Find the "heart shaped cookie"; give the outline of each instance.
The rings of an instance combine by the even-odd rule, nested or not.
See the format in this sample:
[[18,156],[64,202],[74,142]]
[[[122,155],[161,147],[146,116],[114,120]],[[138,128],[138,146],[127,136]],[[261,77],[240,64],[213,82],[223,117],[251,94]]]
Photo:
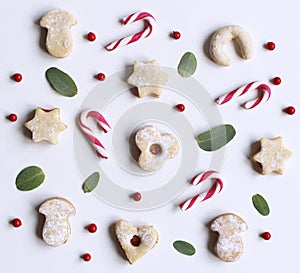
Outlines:
[[120,245],[130,264],[132,264],[142,257],[157,244],[159,236],[156,230],[151,226],[144,226],[136,227],[134,226],[126,220],[120,220],[115,223],[115,233]]

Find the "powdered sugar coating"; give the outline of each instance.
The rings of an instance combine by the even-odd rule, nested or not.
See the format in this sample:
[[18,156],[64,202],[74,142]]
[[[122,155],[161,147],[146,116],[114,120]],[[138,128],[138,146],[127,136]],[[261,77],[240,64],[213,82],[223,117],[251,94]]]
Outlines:
[[69,55],[72,50],[73,46],[73,42],[72,35],[70,29],[73,26],[77,23],[75,19],[69,12],[62,10],[54,10],[45,14],[42,18],[40,22],[40,26],[47,28],[48,30],[46,41],[46,46],[48,51],[52,56],[60,58],[64,58]]
[[46,201],[40,206],[39,211],[40,213],[44,214],[46,218],[42,233],[43,239],[48,245],[56,247],[61,245],[65,243],[69,239],[71,231],[70,223],[69,222],[68,217],[76,214],[75,208],[69,201],[63,198],[53,198]]
[[[128,260],[132,264],[137,260],[142,257],[157,244],[158,240],[158,234],[154,227],[150,226],[144,226],[136,227],[134,226],[126,220],[119,220],[115,225],[115,232],[119,242]],[[134,236],[138,236],[140,240],[140,244],[137,246],[132,246],[131,240]]]
[[53,109],[50,111],[43,110],[42,108],[36,108],[34,118],[24,124],[25,127],[29,129],[32,133],[32,140],[36,143],[44,141],[47,141],[52,144],[58,144],[58,134],[68,127],[60,120],[60,110],[57,108]]
[[236,40],[236,41],[240,48],[240,53],[242,58],[246,59],[250,59],[253,55],[253,45],[252,40],[250,34],[246,30],[239,26],[235,25],[229,25],[231,26],[226,26],[217,30],[211,38],[209,51],[212,59],[217,64],[225,66],[229,66],[231,62],[229,58],[225,53],[223,49],[224,45],[232,40]]
[[[137,147],[140,149],[141,153],[139,157],[138,164],[143,170],[151,172],[156,170],[160,168],[164,164],[166,160],[173,158],[179,151],[179,143],[177,139],[173,135],[169,134],[165,134],[161,135],[159,131],[152,125],[148,125],[137,132],[135,140]],[[159,145],[161,152],[158,154],[154,154],[151,150],[151,145]]]
[[210,227],[212,231],[217,231],[219,234],[218,240],[215,246],[215,251],[219,258],[226,262],[233,262],[239,259],[242,254],[244,250],[244,247],[241,235],[240,233],[245,231],[249,228],[242,218],[232,213],[228,213],[222,215],[218,217],[212,222]]
[[149,94],[156,97],[160,96],[162,92],[162,87],[168,80],[168,74],[164,72],[160,71],[158,62],[155,59],[147,63],[144,63],[137,61],[134,62],[134,72],[130,76],[127,81],[128,83],[137,87],[138,91],[138,96],[141,98]]
[[265,175],[271,173],[271,172],[275,172],[279,174],[283,174],[284,170],[284,163],[288,158],[292,156],[292,152],[285,148],[283,144],[283,138],[281,137],[276,137],[278,138],[270,139],[264,138],[260,139],[261,150],[252,157],[252,160],[261,164],[262,168],[261,172]]

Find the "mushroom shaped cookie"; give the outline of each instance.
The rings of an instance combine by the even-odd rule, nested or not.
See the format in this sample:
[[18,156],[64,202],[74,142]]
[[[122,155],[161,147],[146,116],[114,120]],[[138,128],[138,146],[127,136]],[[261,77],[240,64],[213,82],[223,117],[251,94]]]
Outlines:
[[53,56],[59,58],[64,58],[68,56],[71,52],[73,47],[73,43],[72,34],[70,30],[72,26],[76,25],[76,20],[73,15],[66,11],[62,10],[54,10],[47,13],[41,18],[40,22],[40,26],[48,29],[46,40],[46,47],[49,53]]
[[43,240],[50,246],[57,247],[67,242],[69,238],[71,233],[71,229],[68,217],[75,215],[76,211],[72,203],[67,200],[63,198],[55,197],[57,198],[52,198],[46,201],[40,206],[39,211],[42,214],[46,217],[42,233]]
[[155,247],[158,241],[159,237],[157,232],[154,227],[150,226],[144,226],[136,227],[134,226],[126,220],[120,220],[115,223],[115,233],[121,247],[129,263],[132,264],[145,255],[150,250]]
[[250,59],[253,55],[253,46],[251,37],[249,33],[243,28],[239,26],[235,25],[225,26],[225,27],[221,28],[214,33],[211,39],[209,47],[209,52],[211,57],[214,62],[220,65],[225,66],[229,66],[231,63],[230,58],[226,54],[223,49],[226,44],[232,40],[236,41],[239,47],[241,57],[245,59]]
[[177,139],[173,135],[169,134],[161,134],[153,125],[148,125],[137,132],[135,137],[135,141],[137,146],[141,152],[138,161],[139,166],[145,171],[152,172],[157,170],[164,164],[166,160],[175,157],[179,150],[180,145]]
[[227,213],[219,216],[213,220],[210,226],[210,229],[219,233],[219,237],[215,246],[215,251],[218,257],[222,260],[226,262],[233,262],[239,259],[243,252],[244,248],[243,241],[242,242],[241,232],[247,231],[248,227],[246,223],[242,218],[235,214],[231,213]]

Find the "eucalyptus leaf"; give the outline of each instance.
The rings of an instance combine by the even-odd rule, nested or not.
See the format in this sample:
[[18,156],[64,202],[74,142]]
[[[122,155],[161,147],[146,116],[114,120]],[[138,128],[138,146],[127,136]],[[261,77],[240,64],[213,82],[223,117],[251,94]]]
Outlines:
[[192,76],[196,70],[197,66],[197,60],[195,56],[192,52],[186,52],[182,57],[179,63],[178,68],[178,72],[181,76],[186,78]]
[[16,179],[16,188],[22,191],[29,191],[34,189],[38,187],[44,182],[45,176],[44,172],[43,171],[40,167],[34,166],[29,166],[21,171],[17,176]]
[[178,240],[173,243],[173,247],[179,252],[182,254],[190,256],[194,255],[196,251],[194,247],[194,246],[187,242],[180,240]]
[[225,125],[220,125],[197,136],[197,141],[200,148],[206,151],[215,151],[226,145],[228,143],[233,139],[236,133],[236,132],[233,126],[229,124],[223,124]]
[[256,194],[252,196],[252,200],[253,204],[256,209],[261,215],[265,216],[269,215],[270,211],[270,210],[269,206],[267,202],[264,198],[264,197],[259,194]]
[[50,67],[46,72],[46,77],[48,81],[55,91],[60,94],[67,97],[72,97],[76,95],[78,91],[75,83],[73,80],[69,75],[55,67]]
[[99,172],[95,172],[93,173],[84,181],[83,186],[83,191],[86,193],[92,192],[97,186],[99,182],[100,176]]

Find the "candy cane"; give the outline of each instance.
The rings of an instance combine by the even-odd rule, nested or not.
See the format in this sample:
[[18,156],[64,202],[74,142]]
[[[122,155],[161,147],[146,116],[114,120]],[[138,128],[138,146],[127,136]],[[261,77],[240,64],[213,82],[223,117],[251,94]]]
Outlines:
[[119,47],[122,47],[137,41],[143,38],[146,38],[151,35],[152,32],[156,25],[156,21],[154,17],[149,13],[145,12],[139,12],[130,15],[124,18],[123,19],[123,25],[126,25],[140,20],[144,20],[147,24],[147,26],[141,31],[137,33],[110,43],[104,47],[109,51],[110,51],[114,50]]
[[210,170],[199,174],[192,178],[191,183],[196,186],[197,185],[208,179],[215,179],[215,182],[209,190],[205,192],[199,194],[181,203],[179,206],[182,211],[185,211],[189,209],[194,205],[197,203],[200,203],[212,197],[220,192],[223,188],[223,179],[219,172],[212,170]]
[[98,138],[95,135],[92,129],[91,130],[92,125],[89,119],[90,118],[92,118],[96,120],[96,122],[104,132],[105,133],[107,133],[111,128],[107,121],[105,119],[100,113],[95,110],[93,110],[89,109],[82,112],[79,117],[79,124],[81,129],[89,141],[94,147],[98,155],[103,158],[107,160],[108,156],[107,152],[105,148]]
[[257,98],[244,103],[244,108],[248,110],[253,108],[262,103],[264,103],[268,101],[271,95],[271,88],[266,84],[261,82],[255,81],[250,83],[249,83],[238,88],[223,95],[216,99],[216,102],[221,105],[226,103],[230,101],[234,98],[241,96],[245,94],[249,91],[256,90],[261,90],[263,91]]

